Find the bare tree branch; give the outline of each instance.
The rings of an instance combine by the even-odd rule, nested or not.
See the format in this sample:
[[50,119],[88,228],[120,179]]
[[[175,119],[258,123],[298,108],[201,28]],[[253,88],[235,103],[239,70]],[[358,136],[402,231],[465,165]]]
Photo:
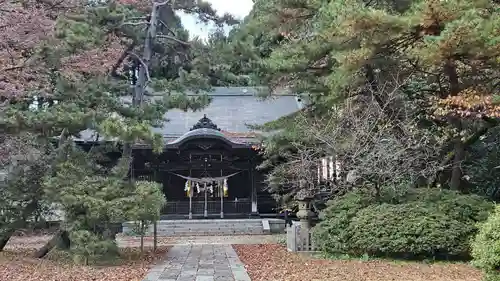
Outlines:
[[151,80],[150,74],[149,72],[148,65],[136,54],[132,52],[128,52],[128,53],[139,61],[145,70],[147,80],[145,85],[143,86],[146,87],[147,83],[149,83]]
[[109,73],[112,76],[117,76],[117,72],[118,68],[133,50],[135,48],[136,44],[137,43],[133,42],[125,49],[120,57],[117,61],[112,67]]
[[[330,193],[349,189],[356,186],[372,187],[378,193],[382,187],[402,188],[407,187],[421,179],[431,179],[440,168],[439,155],[441,144],[436,134],[418,127],[418,114],[409,103],[401,103],[402,95],[400,91],[401,85],[394,82],[388,85],[378,86],[375,93],[354,96],[348,99],[337,108],[320,117],[312,117],[306,113],[298,116],[293,124],[298,133],[297,140],[289,144],[291,149],[279,156],[288,160],[274,165],[268,180],[274,186],[278,186],[278,190],[290,194],[295,194],[304,188],[311,194],[328,191],[325,186],[330,186]],[[324,177],[321,169],[326,169],[329,176]],[[383,96],[383,104],[374,95]],[[388,106],[393,111],[391,115],[387,115]],[[325,168],[325,158],[328,162]],[[332,165],[334,170],[332,178]]]

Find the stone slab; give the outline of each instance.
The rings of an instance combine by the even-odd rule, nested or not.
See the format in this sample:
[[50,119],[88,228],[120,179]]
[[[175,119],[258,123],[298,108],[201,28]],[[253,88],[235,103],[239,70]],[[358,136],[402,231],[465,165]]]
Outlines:
[[144,281],[251,281],[244,266],[231,245],[223,244],[189,244],[187,245],[176,245],[171,248],[168,253],[165,260],[160,264],[152,268],[148,273]]

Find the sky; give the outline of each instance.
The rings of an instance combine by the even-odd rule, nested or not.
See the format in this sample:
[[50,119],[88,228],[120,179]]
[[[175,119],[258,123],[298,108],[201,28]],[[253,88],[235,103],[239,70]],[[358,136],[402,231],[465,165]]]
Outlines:
[[[204,0],[212,4],[212,6],[221,16],[225,13],[230,13],[238,19],[243,19],[251,11],[253,4],[253,0]],[[210,30],[214,28],[213,26],[208,26],[201,23],[197,23],[196,17],[189,15],[179,13],[179,15],[185,28],[189,31],[192,37],[198,36],[202,38],[206,39],[210,31]]]

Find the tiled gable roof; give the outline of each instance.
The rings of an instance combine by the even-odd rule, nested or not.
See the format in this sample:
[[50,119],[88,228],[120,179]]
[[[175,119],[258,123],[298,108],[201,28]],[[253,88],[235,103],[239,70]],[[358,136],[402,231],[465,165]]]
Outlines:
[[[154,131],[161,133],[164,137],[167,143],[171,142],[189,132],[192,127],[205,115],[229,138],[239,142],[248,142],[249,139],[254,139],[255,135],[247,125],[261,125],[300,110],[303,106],[297,97],[291,94],[279,93],[265,99],[259,97],[259,88],[233,87],[216,87],[213,92],[207,94],[211,96],[212,101],[208,106],[201,110],[194,112],[190,110],[186,112],[176,109],[168,111],[165,116],[166,120],[162,128],[154,128]],[[82,138],[92,138],[88,131],[82,134]]]

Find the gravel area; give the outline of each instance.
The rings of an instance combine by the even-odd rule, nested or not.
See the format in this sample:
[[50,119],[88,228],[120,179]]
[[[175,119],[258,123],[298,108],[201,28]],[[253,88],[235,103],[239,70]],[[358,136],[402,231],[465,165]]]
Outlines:
[[282,246],[269,244],[270,245],[233,245],[253,281],[369,281],[480,281],[482,276],[479,271],[465,264],[448,264],[440,263],[428,265],[421,263],[378,261],[355,261],[327,260],[314,258],[289,252]]

